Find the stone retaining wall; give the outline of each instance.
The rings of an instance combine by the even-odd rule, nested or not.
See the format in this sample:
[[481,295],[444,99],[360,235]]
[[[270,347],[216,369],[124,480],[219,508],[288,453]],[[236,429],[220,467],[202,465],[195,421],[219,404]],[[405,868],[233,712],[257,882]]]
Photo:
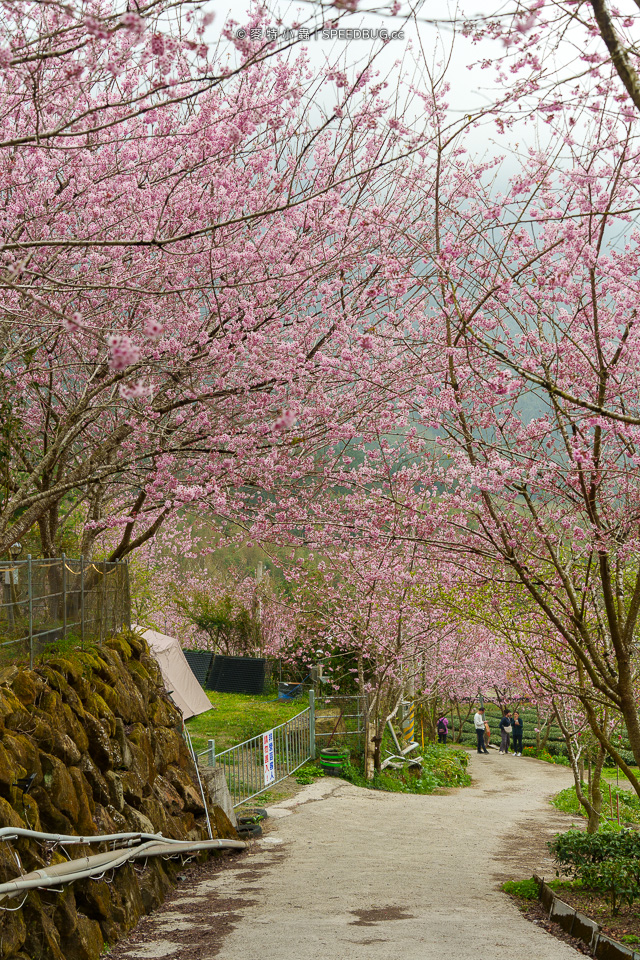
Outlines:
[[[181,733],[181,715],[165,691],[159,668],[140,635],[127,632],[99,646],[51,658],[33,670],[11,668],[0,673],[0,826],[18,826],[48,832],[81,835],[134,831],[161,833],[170,838],[199,840],[207,837],[203,803],[189,751]],[[30,891],[21,910],[14,912],[0,911],[0,960],[96,960],[106,944],[113,943],[143,915],[159,905],[171,888],[179,866],[159,858],[149,860],[146,866],[128,864],[106,879],[83,881],[65,887],[62,892]],[[67,858],[61,850],[22,840],[9,843],[0,840],[0,882]],[[221,808],[209,805],[215,836],[237,836]],[[101,849],[75,845],[68,855],[73,859]],[[15,782],[34,773],[36,778],[25,796]]]

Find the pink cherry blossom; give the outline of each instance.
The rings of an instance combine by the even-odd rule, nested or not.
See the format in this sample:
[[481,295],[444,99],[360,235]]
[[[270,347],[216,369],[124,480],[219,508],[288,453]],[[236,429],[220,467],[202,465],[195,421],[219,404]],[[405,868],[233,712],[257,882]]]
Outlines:
[[120,371],[125,369],[129,366],[138,362],[140,358],[140,348],[132,342],[128,336],[123,334],[115,334],[107,337],[107,343],[109,350],[109,368],[113,371]]

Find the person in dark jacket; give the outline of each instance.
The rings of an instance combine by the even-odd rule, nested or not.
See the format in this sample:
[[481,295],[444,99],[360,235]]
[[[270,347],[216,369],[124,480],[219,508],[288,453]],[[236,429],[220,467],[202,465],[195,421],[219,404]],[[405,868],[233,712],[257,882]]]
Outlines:
[[445,716],[443,716],[438,719],[437,724],[437,728],[438,742],[442,744],[447,744],[448,728],[448,718]]
[[522,756],[523,721],[518,712],[516,710],[513,715],[512,725],[513,733],[513,751],[516,756]]
[[509,749],[510,738],[512,731],[512,727],[511,714],[509,710],[505,708],[503,715],[500,721],[501,740],[500,753],[503,754],[509,754]]

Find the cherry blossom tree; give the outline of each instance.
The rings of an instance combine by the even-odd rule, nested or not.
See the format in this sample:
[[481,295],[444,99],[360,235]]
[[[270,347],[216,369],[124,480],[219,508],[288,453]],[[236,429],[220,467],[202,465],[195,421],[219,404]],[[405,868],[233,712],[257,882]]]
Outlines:
[[[113,134],[134,118],[152,113],[156,117],[182,103],[192,109],[200,96],[234,82],[238,75],[269,59],[277,50],[296,45],[295,34],[283,43],[274,38],[256,44],[248,39],[252,28],[261,26],[265,17],[265,7],[246,11],[246,39],[235,35],[230,21],[222,31],[235,47],[235,59],[221,58],[207,40],[208,29],[215,18],[215,7],[206,0],[142,0],[132,9],[129,3],[116,0],[70,0],[69,4],[40,0],[5,0],[0,28],[0,101],[5,121],[11,117],[15,126],[6,125],[0,140],[0,153],[34,145],[39,149],[72,150],[110,129]],[[311,36],[324,22],[312,14],[307,32]],[[342,13],[335,9],[332,19],[340,19]]]
[[549,156],[534,153],[502,197],[475,182],[470,164],[463,173],[469,188],[464,204],[455,205],[456,194],[445,180],[434,208],[437,242],[427,275],[432,305],[428,323],[413,331],[407,358],[407,393],[421,397],[408,420],[423,426],[412,442],[413,460],[404,441],[386,455],[396,466],[378,481],[379,510],[406,510],[416,541],[439,551],[459,568],[461,580],[484,585],[494,606],[533,650],[545,651],[563,665],[562,683],[581,705],[593,734],[639,789],[640,785],[611,737],[606,717],[623,716],[636,762],[640,762],[640,729],[638,725],[637,624],[639,614],[637,423],[597,415],[602,407],[627,411],[638,397],[637,285],[635,279],[639,236],[629,221],[636,204],[637,156],[633,129],[601,116],[583,147],[568,140],[569,152],[554,165]]
[[[38,524],[44,556],[55,554],[62,524],[81,519],[81,550],[91,554],[97,538],[116,528],[109,559],[123,558],[154,535],[166,518],[185,504],[204,500],[224,518],[240,513],[251,489],[269,490],[281,475],[296,476],[296,461],[307,465],[329,428],[337,432],[356,400],[331,373],[333,363],[347,367],[353,384],[362,366],[369,369],[373,338],[364,332],[410,282],[411,269],[398,224],[419,220],[423,208],[411,194],[413,157],[433,139],[428,111],[421,132],[409,131],[402,117],[410,102],[388,103],[370,66],[349,77],[330,68],[318,78],[303,58],[258,62],[224,84],[201,93],[195,103],[166,103],[161,110],[129,114],[63,149],[52,143],[0,153],[5,186],[4,319],[1,325],[4,487],[0,513],[0,551]],[[338,102],[328,113],[313,104],[319,91]]]
[[290,645],[296,630],[296,615],[278,583],[259,567],[253,575],[225,558],[218,542],[213,542],[206,531],[198,530],[192,519],[173,518],[133,556],[130,566],[132,618],[139,625],[150,626],[178,637],[184,648],[204,649],[231,655],[277,657]]
[[478,47],[480,67],[493,72],[500,91],[495,100],[497,125],[503,130],[518,120],[523,110],[532,111],[550,122],[559,114],[569,115],[574,124],[581,106],[606,103],[608,110],[628,118],[640,111],[640,47],[638,42],[640,22],[636,3],[626,2],[613,6],[603,0],[534,0],[527,2],[516,1],[505,5],[485,4],[469,13],[419,9],[417,17],[446,31],[455,30],[468,38]]
[[[314,463],[315,472],[306,485],[292,484],[279,501],[257,503],[256,537],[296,529],[299,543],[314,543],[324,528],[345,543],[395,550],[398,544],[414,545],[405,556],[421,569],[446,569],[448,581],[485,592],[485,616],[500,622],[530,658],[553,665],[554,692],[578,702],[593,736],[626,773],[637,790],[640,786],[611,735],[611,723],[622,716],[636,762],[640,762],[637,626],[640,603],[638,556],[638,425],[632,411],[638,398],[637,264],[640,238],[631,220],[637,207],[638,158],[634,127],[602,111],[581,145],[572,138],[568,123],[555,156],[530,150],[515,178],[499,193],[490,164],[473,164],[459,141],[434,146],[433,178],[421,219],[404,229],[405,242],[419,251],[423,261],[408,290],[420,289],[421,297],[405,297],[373,327],[374,350],[383,345],[360,410]],[[334,375],[344,377],[346,364],[339,362]]]
[[412,694],[420,672],[419,651],[431,633],[428,615],[411,603],[410,597],[415,571],[409,557],[389,540],[378,549],[369,547],[365,542],[336,542],[332,549],[327,541],[325,529],[324,548],[316,566],[303,564],[291,574],[298,583],[298,596],[304,603],[299,613],[300,629],[308,647],[310,659],[322,658],[325,646],[329,646],[333,655],[348,655],[349,665],[346,669],[353,674],[365,712],[364,763],[365,775],[371,779],[375,769],[380,769],[382,736],[387,721],[396,715],[401,701],[411,690]]
[[[435,711],[455,700],[475,698],[479,690],[517,688],[517,675],[507,646],[496,641],[490,631],[452,617],[441,601],[444,589],[455,590],[457,570],[446,564],[434,564],[434,554],[426,554],[414,538],[407,537],[407,516],[402,509],[390,515],[381,510],[378,498],[365,485],[357,491],[331,489],[333,495],[313,496],[313,521],[305,509],[309,501],[288,500],[286,513],[277,507],[271,524],[264,518],[252,526],[252,534],[288,543],[292,551],[287,575],[294,591],[291,602],[297,616],[296,656],[306,656],[309,665],[327,658],[335,668],[330,681],[336,690],[354,683],[366,710],[365,772],[370,778],[380,766],[382,737],[388,720],[396,716],[402,701],[411,700]],[[348,477],[349,467],[343,460],[341,468]]]

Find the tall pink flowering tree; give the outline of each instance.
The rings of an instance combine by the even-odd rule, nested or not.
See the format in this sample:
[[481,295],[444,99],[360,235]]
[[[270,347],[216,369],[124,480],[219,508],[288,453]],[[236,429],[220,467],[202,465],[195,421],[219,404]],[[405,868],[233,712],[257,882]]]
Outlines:
[[403,440],[385,457],[396,465],[378,481],[376,493],[391,514],[401,508],[410,518],[415,540],[451,559],[467,582],[484,583],[497,610],[501,606],[528,644],[546,649],[565,668],[563,681],[581,705],[594,736],[640,788],[609,732],[600,707],[623,716],[636,762],[640,762],[637,636],[640,590],[638,559],[638,427],[633,418],[598,416],[601,407],[626,412],[638,402],[637,262],[640,238],[632,224],[638,161],[631,129],[611,119],[599,116],[584,148],[572,142],[560,163],[533,151],[525,167],[501,196],[472,179],[470,166],[465,170],[466,202],[456,205],[459,183],[442,181],[433,208],[437,238],[427,274],[431,300],[428,322],[413,332],[407,358],[407,391],[412,394],[413,458]]
[[[569,123],[556,155],[530,150],[519,173],[500,192],[488,165],[476,166],[461,152],[462,144],[436,145],[432,165],[435,175],[425,192],[425,216],[404,229],[405,240],[423,257],[415,278],[423,298],[404,297],[373,326],[374,345],[385,344],[368,380],[362,415],[350,417],[337,441],[323,452],[322,469],[278,505],[265,502],[257,533],[293,525],[309,543],[333,518],[344,539],[387,546],[398,541],[416,546],[418,563],[449,564],[459,582],[486,591],[487,609],[544,664],[550,657],[556,691],[579,702],[594,737],[640,788],[611,734],[610,719],[622,716],[636,762],[640,762],[637,634],[640,599],[638,556],[638,425],[636,421],[640,343],[637,322],[639,236],[632,220],[637,204],[635,185],[639,174],[634,127],[603,112],[595,117],[582,147],[571,138]],[[346,375],[341,362],[334,376]]]
[[[3,211],[6,241],[1,252],[5,319],[1,328],[4,483],[0,507],[0,551],[37,525],[44,556],[57,552],[62,523],[80,522],[82,551],[91,553],[97,538],[119,530],[108,556],[121,559],[154,535],[166,518],[186,505],[205,501],[222,517],[237,516],[253,488],[266,491],[307,464],[329,429],[336,431],[358,401],[333,374],[334,366],[347,366],[352,383],[369,363],[374,340],[366,331],[387,306],[380,294],[393,283],[399,296],[412,275],[397,225],[421,217],[421,206],[410,193],[412,158],[433,139],[429,114],[421,131],[407,129],[400,104],[387,102],[372,69],[363,66],[352,78],[330,68],[318,78],[302,58],[258,61],[222,85],[214,85],[192,102],[165,103],[162,109],[127,113],[87,137],[0,153],[6,201]],[[53,99],[53,112],[73,103],[74,91],[65,87]],[[336,105],[324,112],[312,103],[319,92]],[[24,107],[25,130],[36,116]]]

